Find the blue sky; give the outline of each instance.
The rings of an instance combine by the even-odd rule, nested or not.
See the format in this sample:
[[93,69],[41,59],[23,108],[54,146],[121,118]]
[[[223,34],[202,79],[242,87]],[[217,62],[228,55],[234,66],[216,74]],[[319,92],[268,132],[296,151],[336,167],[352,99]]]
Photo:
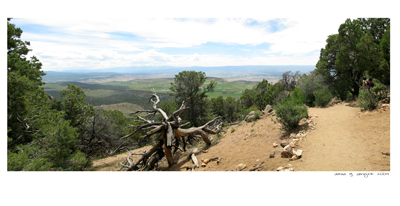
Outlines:
[[175,66],[179,67],[198,66],[228,66],[251,65],[315,65],[318,61],[320,49],[324,47],[326,38],[330,35],[336,33],[339,26],[347,19],[342,17],[330,19],[330,23],[326,24],[324,20],[301,18],[267,18],[263,19],[251,18],[135,18],[131,19],[103,18],[90,19],[50,18],[15,18],[10,21],[23,30],[22,40],[30,41],[32,51],[29,55],[36,55],[43,64],[43,70],[48,71],[75,70],[82,68],[91,69],[102,69],[116,67],[141,66]]

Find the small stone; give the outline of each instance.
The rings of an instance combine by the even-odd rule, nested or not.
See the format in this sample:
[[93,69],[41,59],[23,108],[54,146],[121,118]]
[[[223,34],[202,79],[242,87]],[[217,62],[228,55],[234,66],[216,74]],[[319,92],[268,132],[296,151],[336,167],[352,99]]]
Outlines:
[[278,167],[276,171],[282,171],[283,169],[283,167]]
[[303,150],[298,150],[295,152],[293,153],[299,157],[302,155]]
[[274,151],[272,152],[271,152],[269,157],[272,158],[274,158],[275,154],[275,151]]
[[201,167],[206,167],[207,164],[203,162],[201,165]]
[[285,167],[285,168],[289,168],[293,166],[291,164],[287,164]]
[[235,168],[240,171],[246,168],[247,166],[244,164],[240,164]]
[[293,155],[289,160],[289,161],[296,160],[297,159],[297,155]]
[[254,115],[250,115],[252,116],[248,116],[246,119],[246,122],[252,122],[254,118]]
[[209,161],[209,159],[206,159],[203,161],[206,165]]
[[292,147],[290,145],[286,145],[283,149],[286,151],[290,151],[291,152],[292,151]]
[[271,105],[267,105],[264,110],[265,112],[269,113],[273,111],[273,109]]
[[303,134],[302,133],[301,138],[304,138],[308,135],[304,134]]
[[383,158],[386,158],[386,155],[383,155]]
[[296,138],[300,138],[301,136],[301,134],[299,132],[296,136]]
[[289,143],[287,141],[283,141],[279,144],[283,147],[286,147]]
[[290,138],[296,138],[296,134],[295,133],[291,133],[290,136]]
[[293,153],[290,151],[285,151],[287,150],[281,152],[281,157],[285,158],[289,158],[293,156]]
[[273,147],[277,147],[278,145],[279,144],[273,143]]
[[205,153],[208,153],[208,150],[204,150],[201,152]]

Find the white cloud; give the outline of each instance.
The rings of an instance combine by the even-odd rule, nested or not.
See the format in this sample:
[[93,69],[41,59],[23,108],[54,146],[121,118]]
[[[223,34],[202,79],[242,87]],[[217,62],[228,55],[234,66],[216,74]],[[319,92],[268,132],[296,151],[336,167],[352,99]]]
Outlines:
[[[328,36],[337,32],[338,27],[344,22],[346,18],[321,19],[323,18],[296,18],[280,19],[280,23],[288,28],[272,33],[268,33],[265,27],[245,26],[246,19],[217,19],[211,22],[192,19],[181,21],[170,19],[142,19],[138,18],[130,19],[86,19],[82,20],[60,19],[16,19],[15,25],[33,23],[48,26],[61,34],[57,35],[29,33],[24,33],[22,38],[31,41],[32,54],[45,58],[46,62],[42,62],[44,70],[53,70],[70,67],[104,68],[108,67],[142,65],[200,66],[249,65],[286,65],[290,64],[301,65],[314,65],[318,59],[318,53],[311,57],[303,56],[314,51],[318,51],[325,46],[325,41]],[[164,48],[178,48],[198,46],[208,42],[254,45],[265,43],[271,44],[269,49],[260,51],[266,55],[242,58],[228,55],[171,54],[158,52],[157,49]],[[114,32],[125,34],[133,34],[139,38],[131,41],[125,38],[118,39],[110,38]],[[256,21],[265,22],[273,19],[269,18],[260,19]]]

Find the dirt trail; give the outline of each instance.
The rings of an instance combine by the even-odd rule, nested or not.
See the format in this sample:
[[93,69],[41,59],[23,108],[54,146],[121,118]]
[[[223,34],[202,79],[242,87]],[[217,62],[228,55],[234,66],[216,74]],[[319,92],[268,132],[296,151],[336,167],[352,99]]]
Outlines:
[[[196,156],[201,164],[201,159],[220,157],[221,161],[218,165],[215,161],[208,163],[206,167],[200,167],[195,171],[236,171],[239,164],[248,166],[241,171],[247,171],[263,162],[263,167],[258,171],[274,171],[279,167],[284,167],[290,163],[295,171],[390,171],[390,156],[384,156],[381,152],[390,152],[390,109],[361,113],[359,107],[351,107],[348,102],[325,108],[309,108],[309,115],[317,115],[318,117],[312,121],[316,122],[315,130],[307,130],[307,136],[301,140],[296,148],[304,151],[300,159],[291,161],[287,158],[281,158],[279,153],[276,153],[275,158],[269,158],[269,154],[278,149],[273,147],[273,142],[278,144],[285,140],[290,140],[289,135],[281,132],[279,123],[274,123],[276,117],[263,115],[257,122],[245,123],[230,127],[219,141],[216,136],[212,136],[214,144],[207,149],[207,153],[202,153],[202,148],[207,146],[201,142],[196,147],[200,149]],[[170,168],[165,160],[160,162],[157,170],[176,171],[184,171],[181,167],[194,165],[187,157],[187,153],[178,152],[175,156],[176,165]],[[98,170],[117,170],[116,163],[125,160],[128,154],[122,154],[107,160],[103,159],[94,162],[102,161],[102,165],[115,165],[112,167],[104,167]],[[302,125],[298,130],[305,129],[306,125]],[[138,153],[145,148],[134,150]]]
[[381,113],[371,112],[361,113],[364,116],[360,117],[359,108],[355,107],[350,107],[349,104],[340,104],[332,107],[324,108],[310,108],[308,113],[318,115],[316,122],[316,130],[310,133],[303,143],[303,147],[305,154],[302,164],[298,165],[297,170],[310,171],[390,171],[390,156],[383,157],[382,152],[390,152],[390,109]]

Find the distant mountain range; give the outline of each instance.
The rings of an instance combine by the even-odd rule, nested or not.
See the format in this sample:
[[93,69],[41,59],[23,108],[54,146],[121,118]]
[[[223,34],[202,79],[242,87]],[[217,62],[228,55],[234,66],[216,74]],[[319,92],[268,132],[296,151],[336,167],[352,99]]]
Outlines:
[[101,83],[113,81],[128,81],[136,79],[170,78],[172,78],[180,72],[183,71],[200,71],[205,72],[208,77],[218,77],[223,78],[229,81],[238,80],[260,81],[263,79],[268,79],[268,81],[277,81],[285,71],[291,71],[293,72],[300,71],[300,73],[307,73],[315,69],[315,66],[307,65],[286,65],[268,66],[263,65],[259,66],[232,66],[210,67],[172,67],[166,66],[154,67],[150,66],[134,67],[120,67],[103,69],[91,70],[56,71],[45,71],[46,75],[43,77],[43,81],[49,83],[68,81],[76,81],[90,83]]

